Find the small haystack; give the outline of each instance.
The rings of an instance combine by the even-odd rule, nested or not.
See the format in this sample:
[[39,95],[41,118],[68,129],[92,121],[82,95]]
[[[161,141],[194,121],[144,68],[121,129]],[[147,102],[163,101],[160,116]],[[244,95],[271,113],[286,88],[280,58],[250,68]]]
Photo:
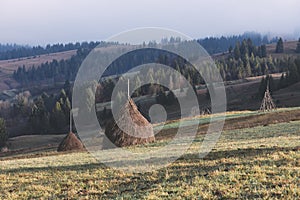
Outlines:
[[138,110],[137,106],[130,97],[127,102],[123,108],[121,108],[117,119],[108,125],[105,130],[105,134],[110,141],[114,144],[119,147],[123,147],[133,145],[144,144],[154,142],[155,140],[153,129],[152,125],[147,120]]
[[60,144],[57,150],[58,151],[74,151],[78,150],[76,151],[84,150],[84,147],[82,143],[77,137],[74,133],[70,132],[63,140]]

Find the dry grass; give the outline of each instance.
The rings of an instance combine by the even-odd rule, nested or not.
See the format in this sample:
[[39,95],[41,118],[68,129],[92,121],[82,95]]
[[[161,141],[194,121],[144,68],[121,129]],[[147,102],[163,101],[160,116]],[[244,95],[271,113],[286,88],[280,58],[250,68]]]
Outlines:
[[[199,199],[292,199],[300,197],[300,152],[293,149],[300,144],[300,121],[294,121],[255,127],[224,131],[219,141],[211,153],[203,159],[198,158],[199,147],[203,139],[203,135],[198,135],[188,152],[174,163],[157,171],[141,174],[123,172],[114,170],[98,163],[91,155],[85,152],[66,154],[57,154],[31,158],[0,160],[1,199]],[[166,138],[155,143],[136,148],[156,149],[164,145],[170,140]],[[164,159],[165,155],[161,155],[160,159]]]
[[[269,124],[273,124],[281,122],[287,122],[300,119],[300,108],[282,108],[284,109],[279,109],[273,112],[263,113],[255,111],[235,111],[227,112],[226,115],[224,130],[231,130],[244,128],[248,128],[258,126],[265,126]],[[25,153],[30,155],[30,152],[38,153],[42,153],[46,151],[56,150],[58,146],[65,136],[66,135],[26,135],[24,136],[15,137],[9,139],[8,143],[9,149],[12,151],[9,153],[0,153],[0,157],[10,155],[14,155],[14,157],[18,157]],[[216,114],[212,115],[207,115],[190,118],[186,118],[182,121],[184,126],[188,126],[199,122],[199,135],[206,133],[210,120],[219,119],[217,118],[224,115],[222,114]],[[173,120],[168,122],[164,125],[164,129],[155,136],[157,140],[164,140],[168,139],[173,138],[176,133],[179,124],[179,120]],[[157,131],[161,129],[162,124],[154,124],[154,129]]]
[[282,54],[277,54],[275,53],[276,47],[276,43],[271,44],[267,45],[267,52],[270,54],[272,54],[272,57],[285,56],[287,54],[293,54],[291,55],[295,54],[295,52],[297,45],[298,41],[285,41],[284,44],[284,53]]

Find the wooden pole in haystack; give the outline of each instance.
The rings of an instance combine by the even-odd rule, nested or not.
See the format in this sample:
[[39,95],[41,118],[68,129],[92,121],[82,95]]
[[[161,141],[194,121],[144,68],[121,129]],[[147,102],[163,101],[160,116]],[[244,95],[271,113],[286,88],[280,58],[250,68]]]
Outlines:
[[266,112],[269,111],[274,110],[276,109],[276,105],[274,103],[269,90],[269,80],[267,84],[267,89],[266,89],[262,103],[260,109],[260,111]]
[[72,130],[72,109],[70,109],[70,127],[69,125],[70,129],[69,131],[71,134]]
[[127,92],[128,96],[128,101],[130,98],[130,90],[129,86],[130,88],[129,83],[130,85],[129,80],[128,78],[128,86],[127,90],[128,88]]

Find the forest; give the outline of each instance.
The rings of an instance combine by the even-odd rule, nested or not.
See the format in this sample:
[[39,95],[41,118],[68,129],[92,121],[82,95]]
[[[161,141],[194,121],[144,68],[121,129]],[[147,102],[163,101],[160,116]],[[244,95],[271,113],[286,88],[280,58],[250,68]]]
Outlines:
[[15,45],[17,44],[11,45],[7,44],[5,45],[1,45],[0,43],[0,60],[4,60],[20,58],[28,57],[32,56],[35,57],[44,54],[56,53],[65,51],[74,50],[81,48],[92,48],[100,44],[100,42],[89,42],[91,43],[85,42],[81,43],[77,42],[78,43],[58,44],[51,45],[49,44],[44,47],[40,46],[35,46],[31,47],[27,45],[28,46]]
[[[215,59],[216,64],[224,81],[235,80],[253,76],[257,76],[280,72],[287,72],[292,68],[295,63],[289,58],[274,58],[270,55],[267,54],[266,45],[264,44],[258,46],[249,38],[241,41],[237,41],[233,47],[230,46],[226,55]],[[45,63],[40,66],[33,66],[29,69],[25,69],[25,66],[21,66],[14,72],[13,76],[15,80],[24,85],[32,84],[32,83],[51,79],[63,81],[69,80],[73,81],[78,70],[82,62],[91,50],[95,47],[96,43],[89,43],[88,47],[84,46],[78,49],[76,54],[71,59],[58,61],[54,60],[49,63]],[[176,69],[179,67],[183,69],[183,66],[178,66],[180,63],[185,65],[186,63],[176,56],[167,54],[151,48],[153,44],[148,44],[149,48],[143,51],[135,52],[135,55],[128,55],[121,60],[121,59],[111,65],[105,74],[105,76],[122,74],[138,64],[146,63],[150,61],[152,62],[169,65]],[[276,53],[279,53],[283,51],[282,39],[280,37],[277,44]],[[191,79],[194,80],[196,85],[201,82],[197,74],[190,73]],[[296,52],[298,52],[300,47],[297,47]],[[130,60],[131,65],[126,64]],[[186,72],[181,71],[182,73],[187,74]],[[104,43],[102,45],[110,45]],[[220,38],[221,42],[224,39]],[[230,37],[228,41],[232,40]]]
[[[0,107],[1,113],[1,117],[13,116],[14,119],[23,121],[24,131],[32,133],[40,133],[45,134],[55,130],[57,133],[66,131],[68,123],[69,114],[71,107],[71,83],[75,78],[77,72],[82,62],[92,49],[97,45],[108,46],[113,44],[105,43],[83,43],[71,59],[65,60],[48,62],[36,67],[34,66],[28,69],[21,65],[13,74],[13,78],[24,86],[28,86],[42,81],[51,79],[65,83],[58,94],[49,94],[44,93],[35,98],[32,102],[30,93],[20,93],[14,101],[12,107],[2,103]],[[263,75],[269,75],[262,79],[260,86],[257,91],[258,98],[262,96],[269,82],[271,92],[281,89],[300,81],[300,59],[293,59],[289,57],[281,58],[276,58],[267,52],[266,45],[259,40],[254,42],[249,38],[236,42],[233,47],[229,46],[227,53],[215,59],[216,66],[220,71],[222,78],[226,81],[242,79],[247,77]],[[167,52],[157,50],[153,47],[157,44],[151,43],[146,50],[133,52],[119,58],[112,63],[104,73],[104,76],[118,75],[126,72],[135,66],[145,63],[153,62],[168,65],[182,74],[194,87],[194,91],[198,88],[205,86],[205,82],[199,73],[185,59]],[[157,80],[162,77],[169,78],[169,89],[165,87],[155,84],[149,84],[140,88],[133,93],[132,97],[148,95],[157,95],[156,101],[162,104],[176,103],[176,99],[170,90],[175,89],[183,90],[185,86],[181,80],[173,76],[170,71],[156,70],[151,68],[144,73],[146,76],[141,75],[133,80],[132,84],[138,86],[142,79],[147,80]],[[111,101],[111,95],[119,76],[114,76],[118,78],[106,78],[95,84],[96,90],[96,103]],[[284,52],[284,46],[281,38],[278,38],[275,53],[279,53]],[[283,71],[280,81],[275,84],[270,74]],[[118,92],[116,101],[119,101],[126,96],[123,92]],[[300,46],[300,39],[294,52],[299,52]],[[82,92],[92,93],[88,88]],[[109,114],[106,110],[102,115]],[[225,40],[221,37],[219,41]],[[229,37],[228,42],[233,39]],[[129,66],[125,63],[131,63]]]

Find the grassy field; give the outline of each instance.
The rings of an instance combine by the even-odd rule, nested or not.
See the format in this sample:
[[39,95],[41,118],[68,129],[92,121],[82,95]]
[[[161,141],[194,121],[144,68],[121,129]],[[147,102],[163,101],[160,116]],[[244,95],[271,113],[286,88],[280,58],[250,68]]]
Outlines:
[[[263,119],[259,119],[259,122],[266,123],[271,123],[266,121],[266,119],[270,116],[275,117],[276,120],[275,123],[279,120],[281,120],[286,121],[286,120],[290,121],[289,117],[293,117],[298,120],[298,116],[297,114],[298,112],[300,117],[300,107],[293,107],[291,108],[281,108],[277,109],[270,113],[266,113],[258,111],[233,111],[224,113],[209,115],[203,115],[191,118],[187,118],[182,120],[182,126],[186,126],[193,125],[198,123],[199,125],[208,124],[211,120],[211,122],[216,121],[223,119],[224,119],[232,125],[233,120],[229,120],[232,119],[236,119],[239,121],[243,121],[243,118],[248,117],[247,120],[251,119],[252,120],[257,120],[260,116]],[[163,129],[168,129],[175,128],[179,126],[179,120],[173,120],[163,124],[156,124],[154,128],[155,129],[161,129],[163,126]],[[279,117],[275,114],[283,115],[282,118]],[[250,123],[246,123],[250,125],[252,124]],[[232,127],[235,128],[237,127]]]
[[[199,147],[205,135],[199,133],[188,151],[174,163],[157,171],[140,174],[114,170],[98,163],[88,152],[82,152],[64,154],[53,152],[44,153],[37,156],[33,155],[17,158],[2,158],[0,162],[0,199],[238,199],[297,199],[300,195],[300,151],[296,147],[300,147],[300,121],[286,122],[246,128],[231,127],[226,128],[214,149],[203,159],[199,158]],[[153,149],[161,147],[168,142],[169,138],[165,137],[154,144],[132,148],[132,150],[141,149]],[[162,160],[165,155],[161,155]]]

